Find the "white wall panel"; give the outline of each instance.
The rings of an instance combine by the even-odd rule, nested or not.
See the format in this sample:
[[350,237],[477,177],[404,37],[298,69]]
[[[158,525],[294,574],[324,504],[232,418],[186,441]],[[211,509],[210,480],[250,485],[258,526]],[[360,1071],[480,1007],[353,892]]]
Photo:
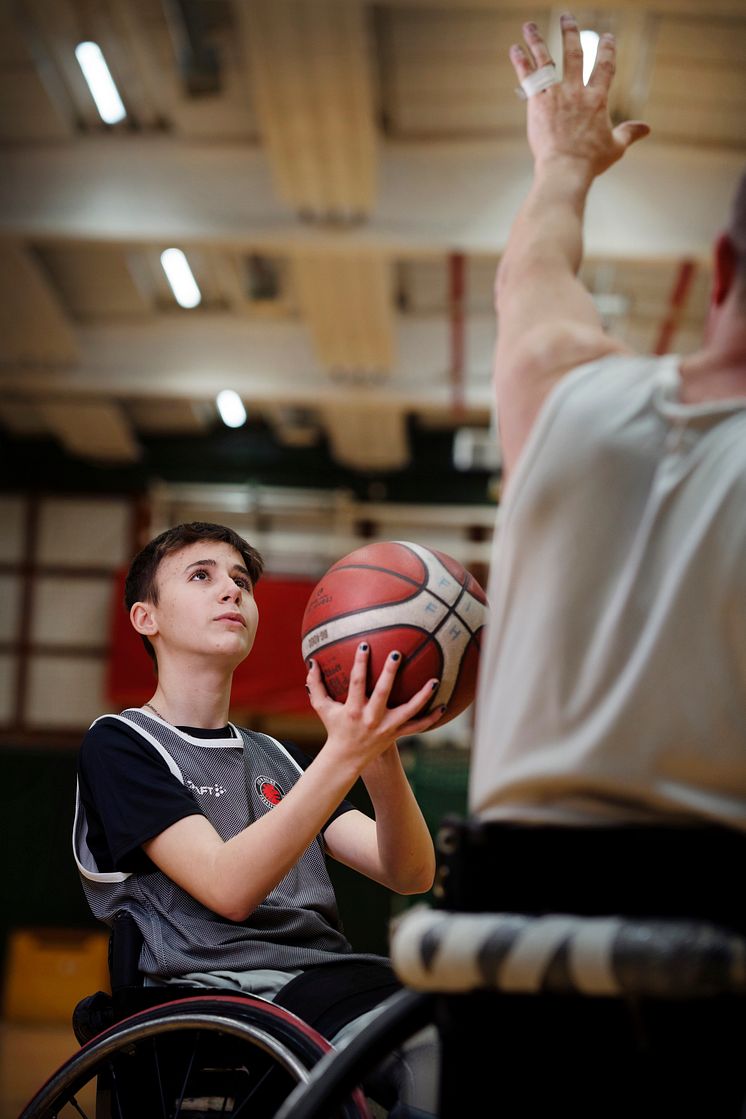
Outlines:
[[52,655],[31,657],[24,722],[30,728],[86,729],[95,718],[106,710],[104,695],[106,661],[92,658],[58,657]]
[[20,576],[13,574],[2,574],[0,578],[0,641],[8,642],[17,640],[21,605],[22,582]]
[[0,562],[19,562],[23,558],[25,517],[25,501],[22,497],[10,496],[2,496],[0,500]]
[[130,548],[130,506],[127,501],[115,499],[58,498],[43,501],[40,510],[39,532],[36,563],[79,567],[84,566],[118,566],[128,561]]
[[88,579],[42,576],[37,579],[34,590],[31,635],[32,642],[44,644],[89,646],[106,644],[108,638],[112,593],[112,581],[107,578]]
[[0,654],[0,725],[9,725],[13,720],[17,670],[17,658],[11,654]]

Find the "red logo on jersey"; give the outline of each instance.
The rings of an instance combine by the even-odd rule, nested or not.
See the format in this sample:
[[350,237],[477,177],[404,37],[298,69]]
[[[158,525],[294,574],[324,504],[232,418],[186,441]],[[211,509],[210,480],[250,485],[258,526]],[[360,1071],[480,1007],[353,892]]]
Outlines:
[[279,803],[286,793],[277,782],[265,776],[259,776],[255,782],[255,787],[259,795],[265,804],[272,807]]

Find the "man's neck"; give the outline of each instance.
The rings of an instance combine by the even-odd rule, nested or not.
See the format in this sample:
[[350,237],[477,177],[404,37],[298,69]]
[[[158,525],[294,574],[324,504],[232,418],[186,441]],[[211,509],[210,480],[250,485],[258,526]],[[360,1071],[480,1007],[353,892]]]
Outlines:
[[680,365],[683,400],[688,403],[701,403],[712,400],[746,397],[746,316],[731,314],[719,322],[706,343],[699,351],[683,359]]

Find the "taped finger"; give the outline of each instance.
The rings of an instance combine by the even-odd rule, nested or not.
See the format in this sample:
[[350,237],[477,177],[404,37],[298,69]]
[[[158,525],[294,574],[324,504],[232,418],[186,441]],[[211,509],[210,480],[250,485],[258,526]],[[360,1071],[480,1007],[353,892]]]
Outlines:
[[521,80],[520,89],[516,91],[521,98],[528,99],[544,91],[553,85],[559,84],[560,80],[553,62],[549,63],[537,70],[533,71]]

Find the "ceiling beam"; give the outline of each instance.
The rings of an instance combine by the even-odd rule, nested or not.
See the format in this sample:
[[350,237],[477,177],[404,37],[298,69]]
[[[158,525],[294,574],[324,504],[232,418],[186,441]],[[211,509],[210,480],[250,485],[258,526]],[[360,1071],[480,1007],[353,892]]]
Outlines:
[[[213,400],[218,389],[232,388],[249,401],[298,404],[312,407],[323,401],[357,402],[363,399],[380,399],[414,411],[428,405],[448,412],[451,403],[447,325],[439,316],[400,317],[394,321],[397,357],[389,378],[331,378],[314,353],[308,333],[300,322],[249,322],[229,316],[204,314],[170,316],[165,320],[103,326],[80,325],[81,361],[74,367],[0,365],[0,396],[27,398],[62,393],[80,398],[98,396],[104,385],[108,395],[121,399],[175,398],[182,400]],[[464,393],[466,406],[489,409],[494,317],[484,315],[470,319],[469,362],[464,374]]]
[[[421,254],[455,250],[487,254],[501,251],[530,180],[530,159],[525,141],[389,145],[381,152],[381,187],[376,212],[367,223],[351,228],[309,226],[292,218],[274,195],[268,161],[260,151],[229,145],[185,144],[125,137],[88,138],[69,145],[6,149],[0,153],[0,233],[42,240],[73,239],[143,243],[201,243],[233,249],[358,251],[364,249],[390,254]],[[743,164],[743,152],[677,146],[645,140],[595,185],[588,203],[586,249],[589,254],[646,259],[704,258],[726,212]]]

